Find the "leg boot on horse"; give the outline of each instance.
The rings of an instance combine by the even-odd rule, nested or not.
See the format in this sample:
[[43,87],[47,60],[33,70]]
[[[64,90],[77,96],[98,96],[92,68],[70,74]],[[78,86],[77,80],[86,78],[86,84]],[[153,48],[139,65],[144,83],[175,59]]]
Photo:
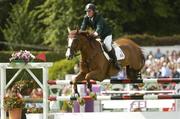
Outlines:
[[98,99],[97,98],[96,92],[95,94],[92,90],[92,85],[88,79],[87,84],[87,94],[94,100]]
[[89,80],[88,82],[87,80],[87,92],[89,95],[91,91],[92,93],[92,85]]
[[120,70],[121,68],[118,63],[115,52],[114,48],[112,48],[112,50],[108,52],[109,57],[111,58],[114,65],[116,69]]
[[77,83],[73,81],[70,82],[70,83],[73,87],[74,91],[73,89],[74,93],[73,91],[75,97],[80,97],[80,95],[77,88]]

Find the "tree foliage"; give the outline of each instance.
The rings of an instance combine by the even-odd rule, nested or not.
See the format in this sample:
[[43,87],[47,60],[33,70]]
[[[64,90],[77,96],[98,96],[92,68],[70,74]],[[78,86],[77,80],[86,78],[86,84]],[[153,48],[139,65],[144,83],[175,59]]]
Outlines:
[[39,44],[43,43],[55,49],[59,49],[66,44],[67,34],[67,26],[74,30],[76,27],[80,27],[83,17],[85,14],[84,8],[87,3],[91,2],[95,4],[98,12],[102,13],[104,17],[113,30],[113,34],[114,38],[127,34],[147,34],[160,36],[169,35],[174,35],[180,33],[180,15],[180,4],[179,0],[102,0],[53,0],[39,0],[37,3],[37,0],[16,0],[19,1],[24,1],[23,4],[20,2],[12,6],[12,10],[4,28],[3,26],[2,30],[5,38],[8,42],[15,43]]
[[[41,44],[42,40],[42,28],[37,24],[35,19],[36,19],[33,11],[29,11],[29,5],[31,1],[32,0],[26,0],[21,3],[18,3],[12,6],[12,10],[8,19],[4,29],[2,29],[2,31],[7,42],[8,41],[9,43],[22,44]],[[11,46],[10,45],[10,49],[15,49],[15,47]]]

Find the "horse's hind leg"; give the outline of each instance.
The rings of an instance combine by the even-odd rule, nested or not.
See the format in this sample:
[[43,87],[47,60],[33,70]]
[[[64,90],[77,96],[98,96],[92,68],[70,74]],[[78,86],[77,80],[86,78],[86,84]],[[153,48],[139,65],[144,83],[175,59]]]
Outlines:
[[131,68],[130,69],[128,65],[126,69],[127,74],[127,78],[131,80],[135,80],[138,79],[138,72],[140,72]]

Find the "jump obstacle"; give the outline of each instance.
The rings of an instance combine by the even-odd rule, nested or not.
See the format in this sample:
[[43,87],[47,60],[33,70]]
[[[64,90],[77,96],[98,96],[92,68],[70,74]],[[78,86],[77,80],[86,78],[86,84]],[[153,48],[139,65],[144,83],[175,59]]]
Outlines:
[[[138,118],[139,119],[157,119],[161,118],[166,119],[173,118],[177,119],[180,118],[180,114],[177,112],[165,112],[167,113],[161,112],[121,112],[115,113],[113,112],[109,113],[105,113],[108,115],[104,115],[104,113],[89,113],[85,112],[87,113],[71,113],[70,115],[66,114],[59,114],[59,117],[63,118],[61,119],[75,118],[82,119],[99,118],[110,119],[108,118],[120,119],[118,118],[134,119],[134,117]],[[175,95],[174,96],[175,91],[171,90],[170,91],[166,90],[168,91],[111,91],[103,91],[99,93],[103,94],[104,93],[129,94],[127,93],[132,94],[140,93],[140,95],[131,95],[115,96],[97,96],[97,100],[151,100],[170,99],[180,99],[180,95]],[[180,79],[162,78],[163,79],[152,79],[138,80],[132,81],[127,79],[121,80],[114,80],[116,79],[110,80],[104,80],[103,82],[99,82],[91,80],[90,83],[93,84],[124,84],[143,83],[157,83],[161,84],[166,83],[180,83]],[[49,100],[58,101],[69,100],[74,101],[78,99],[76,97],[66,96],[51,96],[50,95]],[[64,85],[69,84],[69,85],[73,84],[69,81],[65,80],[55,80],[57,81],[48,80],[48,83],[50,86],[55,85]],[[90,96],[83,96],[82,98],[86,100],[92,100]],[[85,81],[81,81],[83,82],[76,82],[79,84],[84,84],[88,83]],[[158,95],[156,95],[152,94],[154,93],[162,93]],[[141,95],[142,94],[150,94],[152,95]],[[168,93],[167,95],[164,95],[164,93]],[[169,95],[169,93],[172,93],[173,95]]]
[[[109,80],[105,80],[101,82],[99,82],[92,80],[89,82],[92,84],[123,84],[146,83],[180,83],[180,79],[176,78],[161,78],[157,79],[153,79],[135,80],[124,79],[120,80],[114,79]],[[113,96],[115,97],[109,96],[97,96],[97,100],[138,100],[142,99],[146,100],[159,99],[180,99],[180,95],[137,95],[131,96],[128,95],[124,96]],[[170,91],[131,91],[133,92],[127,91],[118,91],[108,92],[111,93],[124,93],[122,94],[135,93],[145,94],[152,93],[175,93],[172,90]],[[72,84],[71,81],[65,80],[48,80],[48,84],[51,85],[63,85]],[[48,100],[77,100],[77,98],[76,97],[66,96],[60,96],[58,97],[52,96],[48,98],[50,99]],[[81,82],[77,82],[77,84],[85,84],[88,82],[84,81],[79,81]],[[87,96],[84,97],[82,97],[83,99],[88,100],[91,98]],[[101,93],[109,93],[105,91]]]
[[[135,80],[123,79],[119,80],[114,78],[110,80],[108,79],[101,81],[103,82],[93,81],[95,80],[90,80],[90,83],[93,84],[127,84],[142,83],[161,83],[159,84],[168,83],[180,83],[180,79],[178,78],[161,78],[157,79],[159,78],[155,79],[157,78],[153,79],[148,79],[148,78],[141,80],[143,79]],[[72,82],[67,80],[48,80],[48,84],[51,85],[61,85],[72,84]],[[78,81],[77,84],[85,84],[88,82],[84,81]]]
[[[17,76],[23,69],[27,70],[27,71],[32,77],[40,86],[43,90],[43,98],[42,100],[44,105],[43,110],[43,119],[48,119],[49,112],[48,111],[48,83],[49,85],[56,84],[71,84],[71,82],[65,81],[64,80],[65,83],[60,82],[62,81],[55,81],[55,83],[53,83],[50,81],[48,81],[48,69],[51,65],[52,67],[52,63],[29,63],[25,65],[21,63],[17,64],[14,66],[8,63],[0,63],[0,68],[1,92],[1,119],[6,119],[5,112],[3,108],[3,99],[5,92],[6,88],[14,81]],[[129,95],[125,96],[98,96],[97,99],[100,100],[128,100],[133,99],[137,100],[142,99],[180,99],[180,96],[178,95],[153,95],[149,96],[141,95],[131,96],[133,95]],[[117,80],[114,79],[110,80],[106,80],[102,82],[106,84],[112,83],[110,84],[119,84],[138,83],[178,83],[180,82],[179,79],[160,79],[162,80],[154,79],[136,80],[132,81],[127,79],[121,80]],[[6,69],[20,69],[15,74],[7,85],[6,87]],[[40,82],[30,69],[42,69],[43,81],[43,83]],[[63,99],[61,100],[68,99],[72,100],[71,99],[75,100],[78,98],[74,97],[64,97],[58,96],[60,97],[54,97],[50,99],[52,99],[57,100],[55,99],[60,100],[57,98]],[[81,117],[85,118],[83,119],[88,119],[92,118],[92,115],[87,117],[85,113],[81,113]],[[130,113],[126,113],[125,115],[124,111],[121,115],[118,114],[117,118],[122,117],[123,113],[128,119],[131,119],[126,116],[130,115]],[[111,114],[108,114],[106,117],[112,118],[113,117],[111,112]],[[91,98],[87,96],[85,96],[84,99],[89,100],[91,100]],[[63,119],[67,114],[65,114],[61,115],[61,119]],[[180,118],[180,116],[175,113],[176,117],[173,118],[177,119],[175,118]],[[79,82],[82,84],[86,84],[86,82]],[[102,83],[96,82],[93,83],[96,84],[100,84]],[[105,114],[101,113],[101,118]],[[77,116],[79,117],[80,115],[78,112]],[[150,119],[155,119],[154,116]],[[69,116],[69,118],[74,118],[71,116]],[[158,119],[160,118],[162,117],[158,117]],[[148,118],[144,118],[142,119],[146,119]],[[74,115],[73,112],[72,115]]]
[[159,91],[154,90],[148,91],[143,90],[139,91],[101,91],[101,94],[163,94],[174,93],[177,91],[173,90],[167,90],[161,91],[163,90],[157,90]]
[[[95,100],[150,100],[165,99],[180,99],[180,95],[128,95],[124,96],[97,96],[97,99]],[[64,100],[71,101],[79,99],[77,97],[65,96],[51,96],[50,95],[49,100],[54,101],[66,101]],[[81,97],[85,100],[91,100],[93,99],[89,96],[83,96],[85,97]]]

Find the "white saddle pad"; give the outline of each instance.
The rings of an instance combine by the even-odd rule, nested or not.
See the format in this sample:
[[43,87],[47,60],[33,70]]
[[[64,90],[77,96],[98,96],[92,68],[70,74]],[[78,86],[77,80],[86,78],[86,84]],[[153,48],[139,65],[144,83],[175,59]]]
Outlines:
[[121,60],[125,59],[125,56],[121,48],[115,43],[112,44],[114,45],[112,45],[115,50],[116,55],[117,59],[117,60]]
[[[123,52],[119,46],[115,43],[113,43],[112,46],[115,50],[115,55],[116,53],[117,60],[121,60],[125,59],[125,56]],[[105,56],[107,59],[107,60],[111,60],[110,59],[109,55],[105,52],[103,48],[102,47],[103,51],[103,52]],[[101,46],[102,46],[102,45],[101,44]]]

